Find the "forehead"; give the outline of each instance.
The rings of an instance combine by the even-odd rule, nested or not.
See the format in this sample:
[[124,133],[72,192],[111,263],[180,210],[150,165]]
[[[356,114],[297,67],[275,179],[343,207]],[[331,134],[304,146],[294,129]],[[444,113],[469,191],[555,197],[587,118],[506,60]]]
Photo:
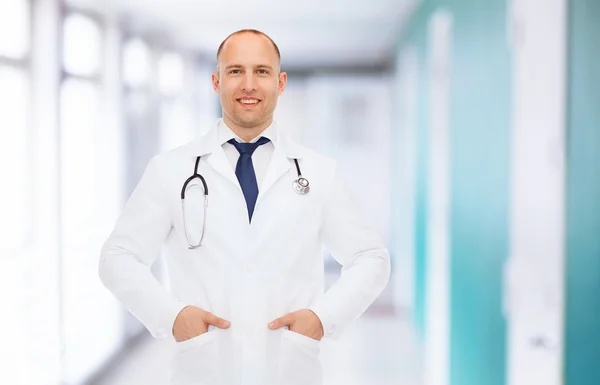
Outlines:
[[274,65],[279,61],[275,49],[269,39],[261,35],[250,33],[245,33],[233,36],[227,40],[222,49],[220,58],[221,64],[225,65],[234,63],[235,64],[246,65],[269,64]]

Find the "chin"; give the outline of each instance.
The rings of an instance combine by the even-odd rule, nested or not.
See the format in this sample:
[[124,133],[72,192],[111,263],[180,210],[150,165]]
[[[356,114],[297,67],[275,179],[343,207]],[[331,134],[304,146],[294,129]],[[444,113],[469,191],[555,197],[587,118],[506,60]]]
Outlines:
[[260,124],[265,120],[263,117],[257,117],[259,116],[253,117],[249,117],[238,116],[236,117],[237,122],[240,126],[245,127],[251,128]]

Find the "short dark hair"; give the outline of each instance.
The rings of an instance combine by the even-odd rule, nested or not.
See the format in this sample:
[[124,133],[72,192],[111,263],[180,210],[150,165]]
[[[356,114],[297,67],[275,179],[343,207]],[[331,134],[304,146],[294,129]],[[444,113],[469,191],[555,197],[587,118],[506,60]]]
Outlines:
[[279,60],[281,60],[281,56],[280,51],[276,43],[265,33],[255,29],[243,29],[234,32],[227,36],[219,46],[216,54],[217,66],[218,68],[218,61],[225,44],[230,38],[237,35],[246,33],[250,33],[262,36],[268,39],[275,50],[276,53]]

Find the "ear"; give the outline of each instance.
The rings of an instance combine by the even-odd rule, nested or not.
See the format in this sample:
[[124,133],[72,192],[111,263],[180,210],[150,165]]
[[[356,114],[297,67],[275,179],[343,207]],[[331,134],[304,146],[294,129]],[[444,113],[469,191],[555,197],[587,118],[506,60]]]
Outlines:
[[287,81],[287,73],[283,72],[282,71],[279,75],[279,79],[278,94],[279,95],[283,94]]
[[212,75],[212,83],[214,91],[218,94],[220,93],[220,83],[219,74],[215,72],[213,72]]

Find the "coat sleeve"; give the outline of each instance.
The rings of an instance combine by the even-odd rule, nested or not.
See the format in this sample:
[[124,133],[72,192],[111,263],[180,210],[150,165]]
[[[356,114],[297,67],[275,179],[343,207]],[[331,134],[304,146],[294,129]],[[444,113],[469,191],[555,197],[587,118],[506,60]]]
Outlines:
[[175,319],[186,304],[179,302],[155,277],[149,269],[160,253],[163,244],[171,229],[171,221],[157,170],[155,157],[149,163],[141,179],[128,200],[111,234],[102,247],[98,269],[99,277],[106,288],[146,327],[153,337],[158,338],[172,337],[172,327]]
[[333,183],[325,206],[321,232],[321,241],[325,247],[342,266],[341,276],[337,282],[330,287],[328,291],[318,298],[310,308],[319,318],[323,325],[324,337],[335,339],[373,303],[388,283],[391,269],[389,253],[373,228],[366,223],[359,208],[353,200],[336,166],[334,174]]

